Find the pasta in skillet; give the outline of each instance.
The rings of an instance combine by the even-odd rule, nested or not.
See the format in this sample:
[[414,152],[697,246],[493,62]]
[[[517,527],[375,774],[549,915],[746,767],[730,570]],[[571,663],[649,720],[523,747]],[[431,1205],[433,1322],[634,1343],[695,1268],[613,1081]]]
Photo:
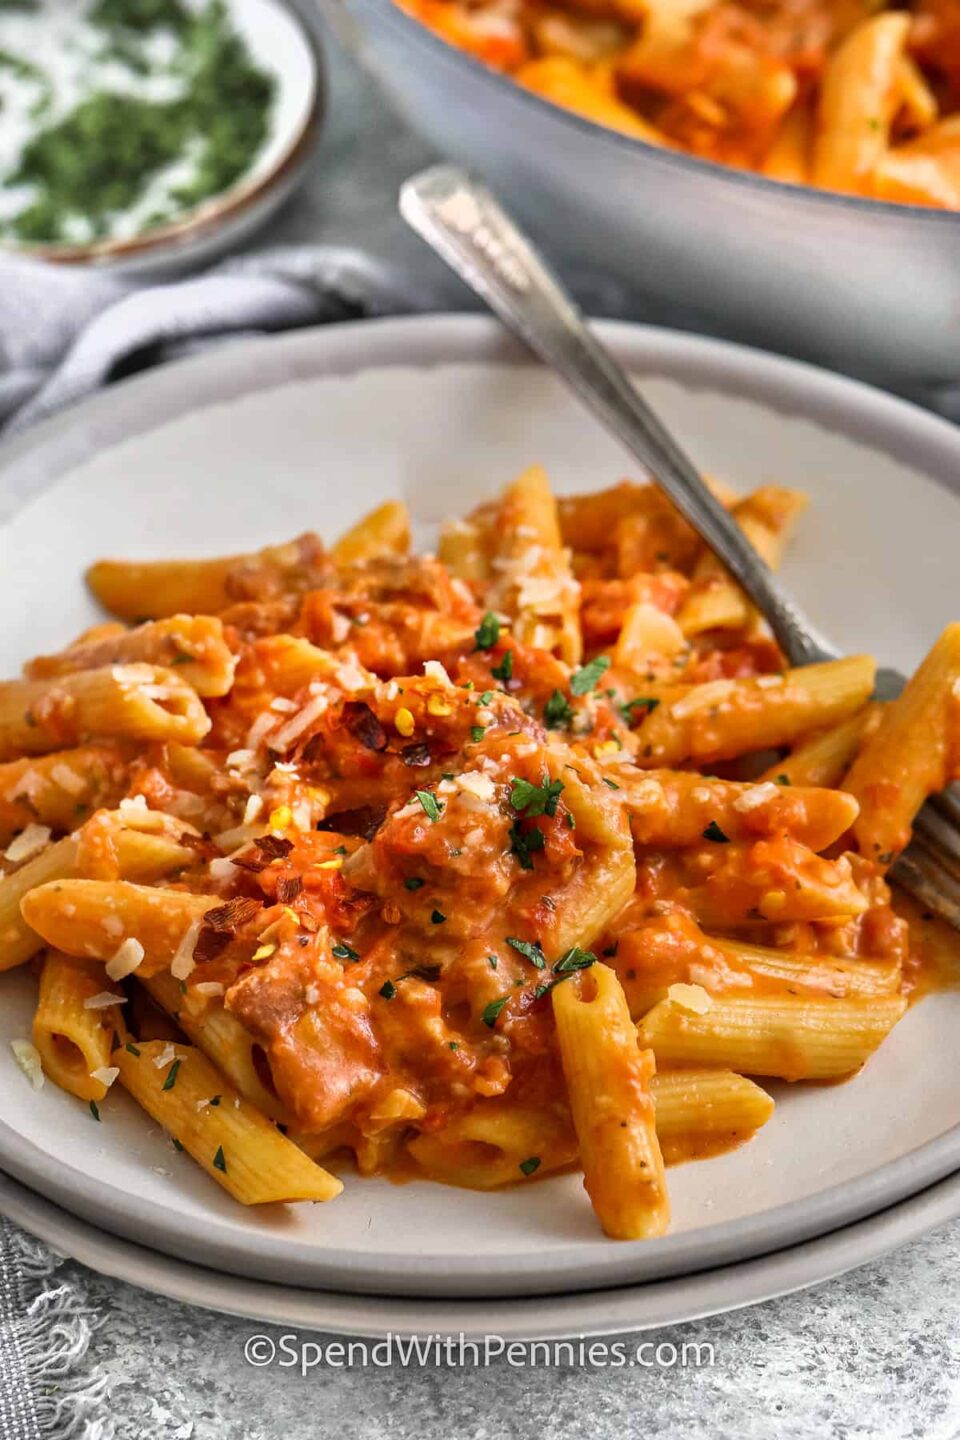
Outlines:
[[[117,616],[0,686],[0,969],[32,963],[40,989],[33,1031],[13,1048],[36,1084],[46,1076],[100,1115],[111,1086],[122,1086],[226,1191],[245,1204],[335,1199],[342,1153],[365,1175],[379,1172],[489,1189],[579,1167],[600,1225],[614,1239],[655,1237],[670,1223],[666,1164],[710,1155],[750,1138],[774,1110],[758,1079],[824,1080],[855,1074],[887,1036],[931,972],[884,879],[924,798],[956,776],[960,626],[949,627],[897,702],[873,705],[874,662],[864,655],[791,671],[743,595],[656,488],[629,483],[557,501],[541,468],[532,466],[493,501],[443,528],[437,555],[411,555],[409,517],[397,501],[380,507],[327,550],[316,535],[217,561],[98,562],[87,577],[94,594]],[[715,487],[760,550],[776,564],[804,498],[769,485],[743,500]]]
[[396,0],[401,7],[441,37],[547,101],[636,139],[783,180],[882,200],[960,210],[960,23],[955,0],[918,0],[901,5],[859,0],[555,0]]

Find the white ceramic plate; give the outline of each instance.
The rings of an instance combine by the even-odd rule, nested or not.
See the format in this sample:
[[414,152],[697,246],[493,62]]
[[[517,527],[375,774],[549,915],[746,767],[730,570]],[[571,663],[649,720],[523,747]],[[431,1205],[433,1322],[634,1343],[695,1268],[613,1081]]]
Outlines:
[[342,1294],[246,1279],[168,1257],[95,1228],[0,1174],[0,1211],[58,1251],[107,1276],[184,1303],[261,1322],[366,1337],[417,1335],[481,1339],[487,1335],[506,1341],[598,1336],[650,1330],[690,1321],[770,1300],[829,1280],[880,1257],[960,1215],[960,1176],[954,1175],[891,1208],[822,1237],[755,1259],[672,1280],[567,1295],[479,1300],[444,1300]]
[[[237,1275],[335,1290],[455,1297],[552,1293],[678,1276],[793,1245],[894,1204],[960,1167],[960,993],[939,994],[916,1007],[860,1077],[841,1087],[778,1087],[778,1114],[750,1145],[720,1159],[671,1171],[672,1234],[647,1244],[611,1244],[598,1233],[578,1180],[567,1176],[491,1197],[435,1186],[349,1178],[345,1195],[332,1206],[248,1211],[236,1206],[118,1094],[102,1106],[103,1124],[53,1086],[30,1091],[2,1041],[28,1032],[35,986],[27,973],[0,975],[0,1166],[32,1188],[107,1231]],[[258,545],[311,526],[332,534],[389,494],[405,496],[426,538],[435,521],[486,496],[532,459],[544,460],[560,490],[604,485],[635,468],[542,370],[525,362],[490,321],[433,318],[341,327],[238,347],[118,387],[18,444],[0,478],[10,506],[32,495],[0,533],[0,564],[14,609],[0,640],[0,671],[7,673],[28,654],[57,646],[96,615],[79,579],[83,565],[99,554],[203,553]],[[607,326],[604,333],[704,467],[747,488],[770,478],[808,489],[814,500],[786,574],[817,622],[844,644],[909,668],[958,609],[952,561],[960,535],[960,507],[948,488],[960,472],[960,437],[942,422],[852,382],[736,347],[634,327]]]

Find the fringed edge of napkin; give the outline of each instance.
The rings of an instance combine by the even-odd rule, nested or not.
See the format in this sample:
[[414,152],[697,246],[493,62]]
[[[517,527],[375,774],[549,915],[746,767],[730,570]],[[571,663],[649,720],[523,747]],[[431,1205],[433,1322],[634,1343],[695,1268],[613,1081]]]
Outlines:
[[19,1278],[20,1300],[19,1314],[3,1317],[28,1388],[21,1398],[22,1418],[32,1417],[42,1440],[113,1440],[115,1431],[108,1403],[112,1382],[102,1366],[86,1365],[92,1336],[100,1323],[88,1302],[83,1286],[73,1281],[56,1284],[55,1275],[63,1261],[44,1245],[0,1216],[0,1250],[5,1250]]

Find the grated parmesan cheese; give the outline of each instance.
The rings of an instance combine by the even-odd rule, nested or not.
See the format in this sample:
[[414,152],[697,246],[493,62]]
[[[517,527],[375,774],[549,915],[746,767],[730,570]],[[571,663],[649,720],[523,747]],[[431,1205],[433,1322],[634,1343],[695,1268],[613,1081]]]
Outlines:
[[748,789],[733,802],[733,809],[739,812],[746,813],[754,810],[775,799],[782,793],[781,788],[773,782],[765,782]]
[[224,995],[224,987],[223,982],[207,981],[205,982],[199,982],[192,987],[192,994],[208,997],[215,997]]
[[329,705],[328,697],[322,693],[311,697],[301,709],[285,724],[280,727],[272,738],[272,747],[282,752],[286,752],[310,725],[322,715]]
[[78,773],[65,763],[59,762],[50,769],[50,779],[69,794],[76,796],[83,792],[86,782]]
[[259,795],[255,794],[251,794],[246,803],[243,819],[243,824],[248,826],[253,824],[259,816],[263,808],[263,798]]
[[452,687],[452,682],[447,671],[441,662],[434,660],[427,660],[423,666],[424,676],[434,680],[447,687]]
[[38,1091],[43,1087],[44,1079],[40,1054],[36,1047],[27,1039],[15,1039],[10,1042],[11,1049],[17,1064],[30,1081],[33,1089]]
[[708,682],[693,687],[691,693],[682,697],[670,706],[670,715],[676,719],[681,719],[694,715],[715,705],[728,698],[735,689],[735,682],[727,679]]
[[83,1008],[91,1010],[97,1010],[109,1008],[113,1005],[126,1003],[126,996],[103,991],[85,998]]
[[209,870],[211,877],[217,880],[229,881],[235,876],[238,867],[227,857],[216,857],[210,861]]
[[668,988],[667,998],[681,1009],[689,1013],[700,1015],[707,1013],[712,1007],[712,1000],[706,991],[701,986],[681,983],[675,983]]
[[186,980],[196,966],[193,955],[202,923],[202,917],[197,917],[188,927],[182,937],[171,961],[170,968],[171,975],[178,980]]
[[30,822],[5,850],[5,857],[9,862],[17,864],[33,857],[46,847],[51,837],[51,831],[49,827]]
[[106,973],[110,979],[118,981],[137,970],[144,958],[144,949],[141,943],[134,937],[128,937],[123,941],[114,955],[107,963],[105,967]]
[[166,1068],[176,1057],[176,1051],[175,1047],[172,1043],[168,1042],[160,1053],[153,1059],[153,1063],[156,1068],[161,1069]]
[[119,1067],[113,1066],[102,1066],[90,1072],[90,1078],[95,1080],[102,1084],[108,1088],[114,1083],[120,1072]]

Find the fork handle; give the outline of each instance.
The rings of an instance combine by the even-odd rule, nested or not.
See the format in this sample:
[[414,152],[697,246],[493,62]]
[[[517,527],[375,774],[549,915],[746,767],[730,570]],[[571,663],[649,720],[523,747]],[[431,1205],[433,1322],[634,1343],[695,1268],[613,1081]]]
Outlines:
[[454,165],[436,165],[405,182],[399,195],[402,216],[523,342],[568,382],[575,392],[641,463],[741,585],[769,625],[792,666],[835,658],[837,653],[817,632],[777,581],[734,520],[704,484],[697,469],[587,324],[581,312],[528,240],[482,183]]

